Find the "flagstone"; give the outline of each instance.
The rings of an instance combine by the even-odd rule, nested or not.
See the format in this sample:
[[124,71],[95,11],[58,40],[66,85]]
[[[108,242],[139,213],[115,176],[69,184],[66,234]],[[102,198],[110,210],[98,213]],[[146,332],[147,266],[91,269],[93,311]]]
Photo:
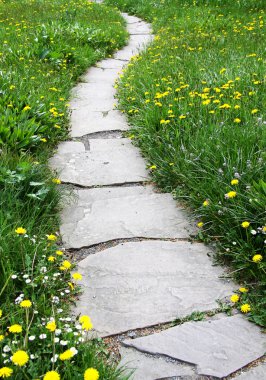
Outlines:
[[104,112],[95,112],[93,111],[85,105],[86,106],[80,106],[76,109],[72,109],[71,120],[71,129],[70,133],[72,137],[80,137],[89,134],[106,131],[124,131],[129,128],[125,116],[117,110],[113,110]]
[[134,186],[135,187],[99,188],[84,190],[75,191],[76,201],[65,207],[62,213],[62,217],[61,232],[64,244],[68,248],[80,248],[111,240],[117,239],[138,237],[151,238],[188,238],[193,229],[190,224],[186,214],[176,203],[170,194],[163,194],[155,193],[152,186]]
[[188,364],[181,364],[168,358],[160,356],[148,355],[132,349],[121,347],[120,352],[122,358],[119,367],[127,368],[125,374],[132,374],[131,380],[147,380],[175,378],[179,378],[192,380],[196,380],[196,375],[193,366],[189,366]]
[[214,376],[221,378],[225,377],[263,356],[266,348],[265,339],[258,326],[249,322],[246,318],[240,315],[236,315],[231,317],[224,316],[216,320],[189,322],[183,324],[155,334],[131,340],[124,341],[123,344],[128,347],[132,347],[140,351],[151,354],[162,355],[178,360],[197,365],[196,371],[199,375]]
[[148,177],[148,173],[144,160],[141,156],[138,149],[131,145],[129,140],[125,139],[108,139],[108,141],[98,139],[90,142],[90,151],[85,152],[65,153],[58,152],[50,161],[52,167],[58,170],[60,179],[64,182],[85,186],[96,186],[122,184],[147,181]]
[[223,299],[231,294],[234,286],[229,282],[218,278],[224,274],[221,268],[212,266],[212,262],[208,255],[209,250],[202,244],[185,242],[155,241],[141,241],[124,243],[89,256],[78,263],[78,271],[83,275],[83,279],[80,283],[82,291],[76,306],[76,312],[82,314],[89,314],[94,322],[95,330],[102,336],[111,335],[139,328],[167,322],[190,315],[194,311],[207,311],[218,307],[217,299]]

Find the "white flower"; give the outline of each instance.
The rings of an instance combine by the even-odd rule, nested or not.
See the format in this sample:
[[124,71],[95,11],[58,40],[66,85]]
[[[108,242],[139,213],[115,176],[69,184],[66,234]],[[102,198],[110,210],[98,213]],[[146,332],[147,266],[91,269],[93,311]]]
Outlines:
[[61,340],[60,343],[60,345],[65,346],[68,344],[68,341]]
[[83,327],[79,324],[78,324],[75,326],[77,330],[81,330],[82,328]]
[[30,279],[26,279],[26,281],[24,281],[28,284],[32,282],[31,281]]
[[59,308],[58,310],[57,308],[57,313],[62,313],[63,311],[63,309]]
[[23,276],[24,280],[25,279],[29,277],[29,276],[30,275],[26,274],[24,275]]
[[256,230],[251,230],[251,234],[254,235],[258,234],[257,233]]
[[54,340],[55,343],[57,343],[61,340],[57,337],[55,337]]
[[3,348],[3,352],[5,352],[6,353],[11,351],[11,348],[7,345],[6,344]]
[[62,330],[60,329],[56,329],[55,332],[56,337],[57,336],[61,334]]
[[67,328],[66,331],[67,332],[69,333],[73,331],[72,328]]
[[53,297],[52,298],[52,302],[56,304],[59,303],[60,300],[59,297],[55,296]]
[[67,288],[65,291],[66,294],[69,294],[70,292],[69,288],[68,290]]
[[30,335],[28,339],[31,341],[35,340],[36,337],[33,335],[31,335],[31,337]]
[[46,273],[47,271],[47,267],[43,266],[45,267],[41,267],[40,270],[41,273]]
[[34,354],[31,354],[30,357],[31,359],[35,359],[36,358]]
[[74,355],[75,355],[79,352],[78,351],[75,347],[71,347],[70,350],[73,354]]
[[47,337],[47,335],[46,334],[42,334],[38,337],[41,339],[46,339]]
[[15,274],[11,276],[12,279],[16,279],[17,278],[17,274],[16,276]]
[[55,356],[51,358],[51,362],[54,363],[57,361],[58,357],[58,356],[56,353]]

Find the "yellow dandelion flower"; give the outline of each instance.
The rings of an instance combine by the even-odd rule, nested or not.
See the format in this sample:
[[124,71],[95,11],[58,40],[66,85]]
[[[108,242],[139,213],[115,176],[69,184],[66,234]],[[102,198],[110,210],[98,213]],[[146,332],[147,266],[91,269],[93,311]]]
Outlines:
[[49,256],[48,259],[49,262],[53,262],[57,259],[53,256]]
[[155,170],[157,168],[156,165],[153,165],[148,168],[151,170]]
[[13,369],[8,367],[4,367],[0,368],[0,378],[7,378],[11,376],[13,372]]
[[4,335],[2,334],[0,334],[0,342],[4,340]]
[[47,142],[47,139],[46,138],[42,138],[39,140],[45,143]]
[[245,221],[241,223],[241,226],[246,229],[247,228],[251,225],[250,224],[248,221]]
[[93,325],[90,319],[90,318],[86,320],[82,323],[82,329],[88,331],[90,331],[93,327]]
[[24,111],[30,110],[31,108],[31,107],[27,105],[27,106],[24,107],[23,110]]
[[72,291],[74,290],[74,286],[73,283],[69,282],[68,281],[68,285]]
[[228,104],[224,104],[218,107],[221,109],[229,109],[232,107]]
[[64,253],[60,250],[56,250],[56,254],[59,256],[62,256],[63,254]]
[[198,222],[197,225],[199,228],[202,228],[204,224],[203,222]]
[[237,179],[232,179],[231,181],[231,185],[238,185],[239,184],[239,180]]
[[179,118],[181,120],[186,118],[186,115],[180,115]]
[[249,304],[244,304],[242,305],[241,306],[241,312],[245,313],[249,313],[247,312],[251,311],[251,308]]
[[28,356],[27,352],[26,352],[22,350],[19,350],[15,352],[11,358],[12,362],[20,367],[25,365],[29,360],[29,356]]
[[23,308],[30,308],[32,306],[32,302],[29,300],[24,300],[20,302],[20,306]]
[[74,355],[73,351],[69,349],[67,350],[61,354],[59,356],[60,360],[62,360],[62,361],[71,359]]
[[46,324],[46,330],[47,328],[50,332],[54,332],[55,331],[57,326],[56,325],[55,321],[51,321]]
[[100,375],[99,376],[99,371],[98,373],[97,369],[92,368],[88,368],[84,373],[84,380],[98,380]]
[[254,263],[258,263],[258,262],[262,261],[263,257],[262,255],[258,254],[257,254],[253,256],[252,260]]
[[209,201],[207,200],[206,199],[203,203],[204,208],[205,207],[209,205]]
[[0,318],[1,318],[3,313],[1,308],[0,310]]
[[8,328],[9,332],[14,333],[20,333],[22,332],[22,328],[19,324],[15,324],[13,325],[12,325]]
[[226,195],[225,193],[225,198],[232,199],[230,198],[234,198],[238,195],[237,194],[235,191],[232,191],[228,192]]
[[239,301],[240,298],[239,295],[235,294],[230,297],[231,302],[235,303]]
[[76,272],[72,274],[72,278],[75,280],[82,280],[82,275],[80,273]]
[[15,231],[18,235],[22,235],[26,234],[27,230],[26,229],[22,227],[18,227]]
[[58,372],[56,371],[51,371],[47,372],[44,376],[43,380],[60,380],[60,376]]
[[225,73],[226,72],[226,68],[222,68],[219,72],[221,74]]
[[257,109],[253,109],[251,112],[252,115],[257,113],[259,110]]
[[61,184],[61,180],[58,178],[54,178],[53,177],[52,182],[56,184]]
[[245,293],[248,292],[248,289],[244,287],[240,287],[239,290],[241,293]]
[[241,121],[241,119],[237,118],[235,118],[234,121],[236,123],[240,123]]
[[56,241],[57,240],[57,236],[53,235],[55,234],[49,234],[51,235],[46,235],[48,240],[51,241]]

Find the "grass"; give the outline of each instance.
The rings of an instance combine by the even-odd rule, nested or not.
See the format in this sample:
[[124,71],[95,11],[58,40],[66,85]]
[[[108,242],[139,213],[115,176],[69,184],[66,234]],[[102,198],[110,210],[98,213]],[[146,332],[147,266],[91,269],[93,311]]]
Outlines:
[[203,241],[217,243],[219,261],[230,265],[231,273],[241,285],[241,290],[235,290],[240,297],[234,304],[251,319],[262,326],[266,326],[265,255],[266,227],[265,206],[266,202],[265,161],[266,121],[263,109],[266,100],[265,83],[265,1],[257,0],[220,1],[194,0],[106,0],[107,4],[115,5],[124,11],[136,14],[152,23],[155,35],[154,41],[141,55],[134,57],[122,76],[119,85],[119,108],[128,115],[132,128],[131,137],[140,147],[149,161],[153,178],[162,189],[172,193],[176,198],[186,202],[192,210],[198,224],[198,235]]
[[127,37],[122,17],[116,11],[101,5],[79,0],[5,0],[0,2],[0,67],[0,155],[1,159],[0,176],[0,337],[0,376],[20,380],[41,378],[45,380],[72,379],[83,379],[85,370],[93,368],[87,377],[113,380],[125,378],[121,370],[117,370],[101,342],[97,340],[86,341],[88,331],[93,327],[88,315],[79,321],[69,315],[70,306],[79,290],[78,282],[80,274],[70,275],[74,267],[66,258],[64,251],[59,249],[60,238],[57,233],[59,222],[58,213],[62,204],[68,201],[69,195],[48,167],[48,159],[58,142],[67,138],[69,117],[68,102],[70,91],[79,77],[87,68],[125,44]]

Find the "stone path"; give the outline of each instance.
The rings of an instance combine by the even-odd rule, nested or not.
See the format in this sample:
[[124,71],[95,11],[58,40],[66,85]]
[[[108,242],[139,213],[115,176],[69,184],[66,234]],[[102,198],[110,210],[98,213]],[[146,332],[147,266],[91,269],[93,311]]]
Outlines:
[[[134,330],[174,321],[177,318],[189,317],[193,312],[214,311],[218,306],[217,300],[228,298],[236,286],[223,278],[223,270],[212,263],[210,249],[200,243],[191,243],[190,235],[194,232],[185,210],[173,200],[170,194],[160,194],[149,182],[149,175],[139,150],[131,145],[130,140],[121,137],[121,132],[129,129],[126,118],[114,109],[115,97],[114,83],[123,67],[137,51],[152,39],[150,26],[134,16],[124,14],[130,35],[129,43],[125,48],[117,52],[112,59],[105,60],[89,70],[74,90],[71,105],[71,135],[73,140],[61,144],[50,165],[58,170],[61,180],[75,186],[75,199],[63,209],[61,231],[65,247],[74,252],[107,242],[107,247],[79,262],[78,269],[83,275],[82,285],[84,293],[80,296],[75,312],[89,314],[93,320],[96,333],[103,337],[124,333],[129,337],[135,337]],[[250,323],[241,314],[230,317],[220,314],[202,322],[189,322],[146,336],[125,340],[121,343],[120,352],[122,358],[121,365],[126,365],[129,373],[134,368],[133,380],[224,378],[263,356],[265,349],[265,340],[258,327]],[[265,366],[261,365],[240,375],[239,380],[266,379]]]

